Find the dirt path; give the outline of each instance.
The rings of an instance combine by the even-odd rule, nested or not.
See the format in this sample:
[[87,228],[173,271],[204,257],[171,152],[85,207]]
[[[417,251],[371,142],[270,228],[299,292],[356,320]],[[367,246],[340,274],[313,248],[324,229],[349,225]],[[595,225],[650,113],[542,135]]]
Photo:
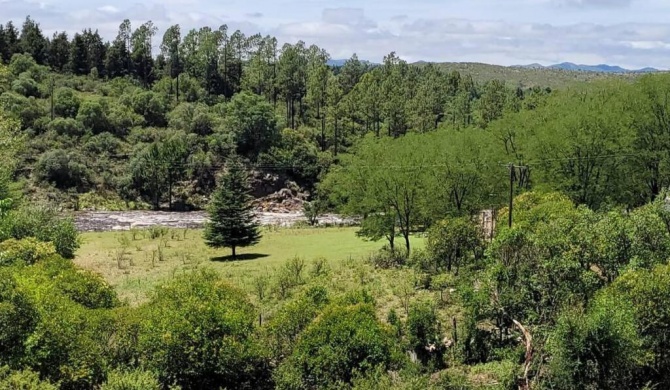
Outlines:
[[[201,228],[207,220],[207,215],[204,211],[192,212],[170,212],[148,211],[125,211],[113,212],[97,211],[95,212],[78,212],[74,214],[75,223],[79,231],[85,232],[102,231],[128,230],[132,228],[144,228],[156,225],[178,228]],[[260,212],[256,215],[262,225],[290,226],[305,219],[302,213],[282,213]],[[348,225],[353,223],[353,220],[332,214],[325,214],[318,219],[320,224]]]

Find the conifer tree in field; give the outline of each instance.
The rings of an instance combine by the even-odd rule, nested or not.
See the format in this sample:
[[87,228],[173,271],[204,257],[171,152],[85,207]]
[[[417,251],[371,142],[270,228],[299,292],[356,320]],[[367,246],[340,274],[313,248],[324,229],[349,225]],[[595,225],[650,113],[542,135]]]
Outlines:
[[236,248],[251,246],[259,242],[261,236],[258,223],[255,219],[250,192],[249,176],[238,157],[232,157],[227,164],[227,171],[221,179],[219,184],[213,195],[209,208],[209,215],[210,221],[205,228],[205,240],[207,245],[215,248],[226,247],[232,249],[232,258],[236,258]]

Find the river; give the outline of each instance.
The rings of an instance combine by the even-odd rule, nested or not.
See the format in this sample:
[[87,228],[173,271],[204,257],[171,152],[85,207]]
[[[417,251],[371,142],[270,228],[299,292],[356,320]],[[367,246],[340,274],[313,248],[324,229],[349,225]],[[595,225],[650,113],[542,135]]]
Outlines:
[[[132,228],[143,228],[158,225],[176,228],[201,228],[207,220],[207,213],[203,211],[185,212],[139,211],[84,211],[74,213],[75,224],[80,232],[128,230]],[[285,213],[257,212],[257,218],[262,225],[291,226],[300,221],[306,220],[302,213]],[[342,225],[354,224],[355,220],[332,214],[324,214],[319,219],[319,224]]]

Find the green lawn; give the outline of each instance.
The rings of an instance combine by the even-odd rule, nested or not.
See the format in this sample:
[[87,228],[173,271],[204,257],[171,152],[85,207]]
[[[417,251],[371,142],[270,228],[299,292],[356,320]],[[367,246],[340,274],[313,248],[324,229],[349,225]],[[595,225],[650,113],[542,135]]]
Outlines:
[[[265,229],[260,243],[254,247],[238,249],[238,261],[229,259],[230,249],[215,250],[204,245],[201,230],[171,230],[164,238],[150,239],[143,230],[135,237],[129,232],[82,233],[82,243],[74,262],[82,267],[99,273],[115,287],[121,298],[135,304],[146,300],[148,292],[160,281],[194,269],[206,267],[217,270],[242,288],[252,291],[252,280],[259,275],[266,274],[270,276],[289,259],[297,256],[305,260],[308,267],[315,258],[325,258],[331,268],[346,271],[352,263],[361,264],[368,255],[382,246],[383,242],[367,242],[355,236],[356,228],[308,228]],[[423,237],[412,237],[413,248],[423,247]],[[163,255],[163,260],[159,260],[159,250]]]

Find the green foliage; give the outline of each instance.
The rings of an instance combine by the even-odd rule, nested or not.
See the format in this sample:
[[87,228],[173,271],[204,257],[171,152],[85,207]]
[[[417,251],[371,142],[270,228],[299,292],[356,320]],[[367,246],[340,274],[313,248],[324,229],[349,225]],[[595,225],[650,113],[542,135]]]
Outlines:
[[93,312],[59,294],[46,294],[39,297],[37,304],[40,320],[26,343],[26,354],[25,363],[31,368],[40,373],[41,378],[46,378],[53,382],[60,382],[60,389],[67,389],[88,388],[102,381],[104,373],[105,365],[102,344],[97,341],[97,322],[103,320]]
[[230,159],[226,167],[227,171],[221,179],[219,185],[214,194],[209,209],[210,222],[206,225],[204,235],[207,245],[214,247],[231,247],[234,259],[236,248],[250,246],[258,243],[261,237],[258,224],[253,213],[248,176],[239,159]]
[[27,74],[23,73],[17,79],[12,82],[12,91],[23,96],[27,97],[31,97],[40,98],[40,92],[38,83],[34,80]]
[[54,111],[56,115],[66,118],[73,118],[77,116],[81,103],[81,99],[78,97],[73,89],[65,87],[61,87],[54,91]]
[[[12,92],[5,92],[0,95],[0,106],[12,117],[20,120],[21,129],[25,129],[32,128],[38,120],[47,113],[35,98],[28,98]],[[10,129],[13,127],[10,121]]]
[[101,101],[99,100],[87,99],[82,102],[79,108],[77,116],[77,120],[81,122],[84,126],[95,134],[97,134],[109,130],[109,123],[105,109]]
[[563,389],[587,389],[591,388],[608,389],[628,388],[632,380],[632,372],[641,357],[640,340],[636,330],[633,310],[616,297],[600,296],[585,313],[572,308],[561,316],[549,340],[548,347],[552,355],[552,387]]
[[57,390],[57,386],[52,385],[50,382],[40,381],[39,374],[29,370],[19,371],[13,371],[8,368],[10,367],[0,367],[0,387],[9,390]]
[[[11,269],[0,267],[0,347],[3,352],[0,356],[0,365],[9,364],[16,365],[24,356],[24,346],[39,320],[39,316],[34,304],[30,297],[21,287],[17,285],[15,278],[12,274]],[[2,383],[2,376],[0,368],[0,383]]]
[[[387,246],[385,246],[379,250],[369,255],[369,261],[370,263],[377,268],[386,269],[400,267],[407,262],[407,256],[405,252],[399,249],[392,249]],[[412,258],[416,255],[417,251],[413,251]]]
[[37,65],[33,57],[27,54],[14,54],[11,59],[9,66],[10,71],[16,76],[18,76],[23,73],[26,72]]
[[455,219],[446,219],[437,223],[431,227],[428,233],[427,249],[434,264],[434,271],[445,269],[450,272],[455,266],[457,271],[460,265],[467,265],[468,260],[475,259],[483,246],[483,236],[480,227],[469,218],[459,218]]
[[330,306],[300,335],[292,354],[279,368],[275,376],[277,387],[281,389],[311,388],[317,386],[325,388],[345,387],[352,382],[354,372],[364,373],[378,366],[391,368],[396,361],[395,345],[389,331],[376,320],[373,307],[367,304],[349,306]]
[[270,147],[275,143],[277,136],[276,121],[272,106],[259,96],[245,92],[236,95],[226,107],[226,112],[225,127],[235,134],[239,154],[253,158]]
[[264,328],[269,350],[272,357],[278,361],[282,361],[286,358],[291,355],[296,342],[301,334],[312,322],[317,316],[324,304],[328,302],[327,296],[323,297],[321,292],[314,294],[309,292],[287,303],[272,317]]
[[438,327],[438,322],[435,308],[430,302],[418,302],[412,304],[409,309],[409,314],[407,320],[407,334],[410,347],[425,364],[431,361],[439,367],[442,363],[443,346],[441,344],[440,331]]
[[174,279],[156,290],[142,322],[142,330],[138,343],[149,369],[159,373],[162,385],[176,383],[186,388],[263,388],[268,374],[265,360],[252,338],[253,324],[256,318],[253,308],[241,291],[228,285],[221,277],[212,272],[201,271]]
[[670,382],[669,367],[670,369],[670,360],[667,353],[670,336],[669,332],[670,326],[670,307],[667,302],[670,297],[670,269],[666,264],[652,269],[626,273],[620,277],[606,290],[606,294],[613,299],[622,300],[628,304],[634,313],[636,326],[638,333],[641,338],[642,346],[648,355],[652,356],[638,374],[642,381],[650,381],[661,387],[667,386]]
[[119,301],[113,288],[99,275],[90,271],[80,270],[70,261],[57,256],[53,256],[44,259],[23,270],[21,274],[21,282],[26,284],[39,299],[48,295],[58,294],[68,298],[73,302],[77,303],[89,309],[109,309],[119,305]]
[[13,238],[0,242],[0,266],[13,265],[19,264],[24,265],[31,265],[51,257],[56,254],[55,246],[50,242],[42,242],[32,237],[19,240]]
[[100,390],[161,390],[162,388],[156,376],[150,372],[138,370],[134,370],[132,371],[113,371],[108,374],[106,382],[100,387]]
[[3,239],[13,238],[19,240],[29,237],[34,237],[43,242],[49,242],[53,243],[57,253],[65,258],[71,259],[79,246],[78,233],[72,219],[68,218],[64,218],[57,214],[56,211],[50,208],[41,206],[31,206],[25,205],[17,209],[10,211],[6,217],[0,221],[2,227],[0,231],[3,235]]
[[48,124],[48,129],[56,133],[61,136],[65,136],[78,138],[85,134],[85,130],[82,124],[76,120],[71,118],[57,118]]
[[167,109],[166,100],[164,96],[150,91],[140,92],[133,95],[131,99],[131,106],[136,114],[143,116],[148,126],[165,126],[167,122],[165,116]]
[[47,152],[41,156],[35,167],[35,174],[38,180],[52,184],[56,187],[62,189],[66,189],[75,188],[81,191],[85,191],[90,185],[90,173],[85,163],[84,164],[82,156],[75,152],[68,152],[62,149],[56,149]]

